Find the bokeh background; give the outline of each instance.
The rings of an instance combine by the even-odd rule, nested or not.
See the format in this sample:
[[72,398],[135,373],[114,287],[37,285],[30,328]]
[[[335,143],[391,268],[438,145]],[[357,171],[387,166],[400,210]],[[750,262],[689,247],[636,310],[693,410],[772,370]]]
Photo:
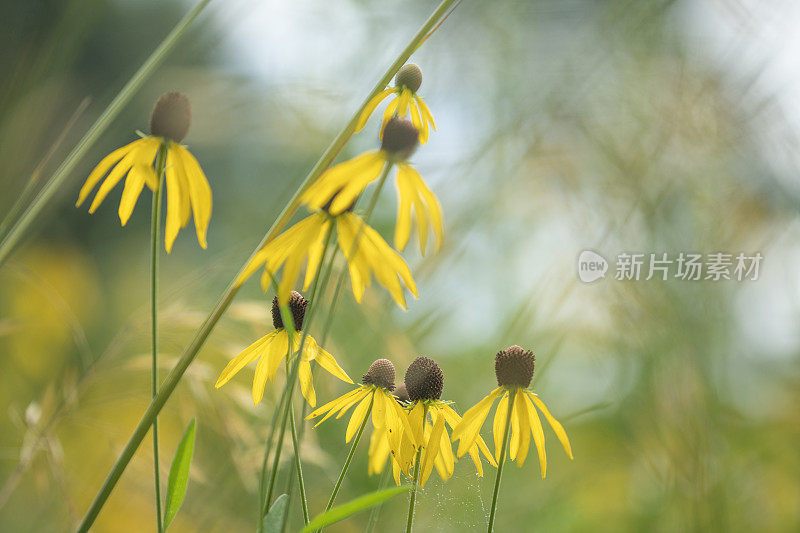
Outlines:
[[[569,432],[576,459],[570,462],[548,430],[548,477],[542,481],[533,455],[523,468],[508,466],[501,490],[497,531],[797,531],[800,527],[800,241],[798,161],[800,121],[800,6],[788,0],[527,0],[480,2],[466,0],[412,58],[425,72],[421,90],[440,128],[412,159],[445,206],[447,234],[443,251],[422,259],[412,248],[405,254],[420,286],[420,297],[403,313],[376,287],[358,307],[346,291],[336,311],[327,347],[354,377],[378,357],[390,357],[401,374],[416,355],[433,356],[445,371],[445,396],[462,412],[494,388],[493,357],[498,349],[517,343],[536,352],[534,387]],[[187,142],[210,178],[215,201],[207,252],[199,249],[190,229],[181,233],[171,254],[162,260],[161,295],[162,367],[165,375],[222,291],[325,147],[435,5],[430,0],[216,1],[208,9],[75,171],[23,245],[0,271],[0,531],[64,531],[75,527],[149,401],[148,289],[149,195],[144,193],[126,229],[118,226],[119,186],[94,216],[73,205],[82,180],[104,154],[146,132],[151,105],[162,92],[178,89],[193,102],[194,120]],[[0,210],[5,215],[32,176],[44,180],[192,2],[143,0],[2,0],[0,8]],[[212,385],[228,359],[270,328],[267,296],[252,280],[240,293],[161,414],[163,477],[183,429],[193,416],[199,424],[189,492],[173,527],[177,531],[250,531],[254,528],[258,473],[277,385],[256,408],[249,395],[252,368],[218,391]],[[612,275],[589,285],[577,280],[576,259],[587,248],[612,260],[621,252],[760,252],[764,257],[758,281],[616,281]],[[481,531],[486,525],[494,471],[479,479],[469,461],[460,461],[447,484],[434,475],[420,496],[416,524],[420,531]],[[154,531],[151,444],[146,440],[98,519],[95,531]],[[347,451],[341,420],[305,432],[303,456],[312,514],[321,511]],[[342,502],[380,486],[380,476],[366,476],[366,438],[338,500]],[[396,531],[404,525],[406,498],[399,497],[382,507],[376,531]],[[380,201],[374,223],[390,238],[396,208],[392,187]],[[347,145],[342,158],[376,147],[376,119]],[[339,381],[320,376],[317,397],[324,402],[347,390]],[[370,514],[364,513],[330,528],[340,532],[364,531]],[[301,522],[295,499],[290,531]]]

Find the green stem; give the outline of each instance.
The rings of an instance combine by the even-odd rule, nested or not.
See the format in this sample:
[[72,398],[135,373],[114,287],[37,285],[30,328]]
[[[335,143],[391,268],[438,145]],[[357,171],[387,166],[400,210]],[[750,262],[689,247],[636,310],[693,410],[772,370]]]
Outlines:
[[[292,198],[229,285],[178,360],[164,381],[155,397],[141,419],[103,483],[85,516],[78,528],[78,532],[86,532],[95,520],[148,431],[154,418],[162,408],[201,349],[211,332],[234,298],[240,286],[237,282],[239,276],[252,258],[266,243],[275,238],[288,222],[299,206],[301,195],[322,173],[330,164],[347,141],[352,133],[363,110],[371,98],[386,87],[396,72],[407,60],[422,40],[455,0],[443,0],[440,4],[381,78],[348,123],[333,140],[306,177]],[[16,239],[8,245],[5,240],[0,246],[0,265]],[[30,222],[29,220],[21,229],[24,230]]]
[[494,526],[497,502],[504,464],[506,456],[511,424],[511,418],[515,395],[513,390],[509,392],[510,397],[507,410],[501,453],[499,458],[494,487],[491,507],[488,525],[488,532],[492,533]]
[[50,178],[0,243],[0,266],[4,262],[38,215],[59,189],[76,165],[100,137],[180,39],[190,25],[197,17],[210,0],[201,0],[171,31],[120,91],[65,159]]
[[407,521],[406,533],[411,533],[412,529],[417,490],[420,474],[420,463],[422,447],[420,447],[417,451],[415,459],[414,474],[413,485],[411,490]]
[[304,482],[303,478],[299,447],[296,429],[295,418],[293,408],[290,404],[290,422],[292,437],[294,452],[295,464],[297,473],[299,493],[300,492],[302,512],[303,512],[304,524],[308,524],[310,520]]
[[[325,512],[329,511],[333,505],[346,475],[356,450],[358,444],[361,438],[366,425],[374,402],[374,392],[372,397],[371,397],[369,406],[352,444],[348,455],[325,508]],[[322,531],[320,529],[316,531]]]
[[[158,323],[159,249],[162,203],[162,192],[164,185],[164,175],[169,141],[162,141],[158,151],[155,166],[155,170],[159,185],[153,193],[151,220],[151,342],[152,349],[151,370],[151,394],[154,399],[158,389]],[[156,507],[157,529],[158,533],[163,532],[159,456],[158,422],[156,415],[153,419],[152,428],[153,444],[154,478]]]
[[[278,421],[278,416],[283,410],[283,405],[286,398],[287,387],[284,388],[279,400],[274,409],[270,427],[269,437],[266,441],[264,455],[262,463],[261,474],[259,480],[259,502],[265,501],[265,487],[267,480],[266,476],[267,470],[268,459],[271,454]],[[259,511],[257,532],[261,532],[263,525],[263,511],[260,502],[257,511]]]

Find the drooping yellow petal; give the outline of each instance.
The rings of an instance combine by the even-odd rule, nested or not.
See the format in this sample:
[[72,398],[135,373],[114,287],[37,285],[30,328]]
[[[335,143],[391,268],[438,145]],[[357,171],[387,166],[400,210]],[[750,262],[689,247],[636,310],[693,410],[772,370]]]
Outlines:
[[303,290],[307,290],[315,278],[323,257],[325,246],[325,242],[328,235],[327,226],[331,221],[325,221],[323,228],[312,242],[308,250],[308,260],[306,268],[306,272],[303,285]]
[[511,394],[516,394],[512,392],[509,395],[512,403],[510,424],[511,428],[510,440],[509,444],[508,455],[511,460],[515,460],[517,456],[517,451],[519,450],[520,440],[520,436],[519,417],[517,413],[517,410],[523,407],[520,402],[516,402],[516,395],[512,397]]
[[411,103],[410,108],[412,124],[419,130],[419,141],[422,146],[427,143],[429,136],[429,128],[427,120],[424,120],[415,98],[414,102]]
[[178,154],[184,172],[186,177],[188,188],[188,194],[191,204],[198,241],[202,248],[207,248],[207,232],[212,211],[212,192],[207,179],[195,157],[184,147],[172,142],[170,149]]
[[359,387],[340,396],[316,409],[306,416],[305,420],[309,420],[338,409],[341,404],[359,391]]
[[444,427],[445,421],[443,416],[437,416],[429,437],[424,447],[421,459],[422,461],[420,479],[420,486],[424,487],[425,483],[432,472],[435,458],[439,454],[441,446],[441,441],[443,437]]
[[373,398],[373,394],[368,394],[359,404],[353,412],[352,414],[346,430],[346,443],[350,442],[350,441],[357,431],[368,414]]
[[542,412],[553,429],[560,441],[570,459],[574,459],[568,437],[563,427],[550,413],[545,405],[537,395],[533,393],[529,393],[531,399],[534,403]]
[[383,471],[387,459],[390,453],[390,448],[385,428],[377,428],[372,432],[368,453],[368,475],[372,475],[377,474]]
[[298,370],[298,375],[301,387],[301,392],[311,407],[316,406],[316,397],[313,382],[311,367],[309,362],[300,360]]
[[[117,163],[100,186],[89,208],[89,213],[93,214],[109,193],[127,173],[137,160],[137,152],[146,146],[146,142],[140,142],[131,149],[126,154],[119,163]],[[147,138],[140,141],[147,141]]]
[[400,94],[398,98],[397,116],[401,118],[405,117],[408,111],[408,108],[412,98],[412,92],[408,89],[402,89]]
[[[318,426],[323,422],[338,412],[337,418],[341,417],[348,409],[360,401],[369,392],[367,387],[362,386],[346,394],[313,412],[314,417],[326,412],[325,416],[315,424],[314,428]],[[310,414],[308,418],[313,418]]]
[[176,161],[176,155],[173,151],[168,151],[166,172],[165,173],[167,198],[167,210],[165,226],[165,245],[167,253],[169,253],[178,234],[181,224],[181,218],[182,204],[188,199],[187,192],[182,189]]
[[274,381],[276,371],[280,363],[286,355],[288,351],[288,336],[284,329],[274,331],[274,336],[272,342],[267,343],[260,349],[261,357],[257,366],[253,386],[253,398],[256,405],[260,402],[263,396],[267,380]]
[[423,427],[425,410],[423,403],[418,401],[414,406],[408,415],[408,420],[412,430],[409,436],[411,443],[415,446],[420,446],[423,442]]
[[328,372],[334,376],[348,383],[353,383],[352,379],[349,376],[338,364],[332,355],[317,344],[313,337],[307,336],[307,343],[312,342],[316,351],[315,361]]
[[373,387],[373,401],[371,409],[372,421],[373,427],[378,428],[384,428],[385,426],[387,406],[385,401],[385,397],[380,392],[378,387]]
[[435,122],[431,113],[428,107],[422,98],[418,94],[414,96],[418,105],[424,120],[428,122],[435,131],[436,129]]
[[370,155],[366,163],[358,172],[354,172],[350,175],[348,183],[340,190],[336,193],[328,211],[333,215],[338,215],[351,206],[356,199],[366,188],[371,182],[377,179],[380,175],[384,165],[388,164],[383,156],[383,152],[378,152]]
[[508,407],[509,395],[504,393],[499,402],[496,410],[493,425],[493,436],[495,447],[495,457],[497,462],[499,463],[502,449],[505,431],[505,426],[508,413]]
[[[523,465],[527,455],[530,443],[531,433],[531,422],[529,417],[528,406],[529,403],[522,389],[519,389],[517,393],[515,402],[519,404],[519,408],[516,409],[518,420],[519,431],[520,435],[519,446],[516,459],[519,466]],[[542,438],[542,446],[540,449],[540,460],[544,455],[544,443]],[[535,429],[534,436],[536,436]],[[539,443],[537,442],[537,449]]]
[[312,184],[306,190],[301,196],[301,202],[306,205],[311,211],[320,209],[324,206],[341,190],[350,183],[353,176],[359,176],[365,173],[365,169],[373,167],[384,158],[378,150],[366,152],[358,156],[338,164],[328,169]]
[[90,174],[80,191],[78,199],[76,203],[76,207],[81,205],[101,179],[108,171],[113,166],[117,163],[131,151],[139,147],[146,139],[139,139],[113,151],[102,159]]
[[392,87],[383,90],[373,97],[364,108],[360,116],[354,131],[356,133],[362,129],[377,106],[388,96],[397,90]]
[[399,103],[400,98],[396,98],[391,101],[384,112],[382,120],[382,125],[379,134],[379,138],[382,142],[385,127],[388,122],[395,114],[397,110]]
[[437,241],[436,246],[437,250],[441,247],[444,231],[442,209],[437,197],[427,186],[418,172],[409,163],[398,163],[397,185],[400,204],[395,236],[395,247],[400,250],[404,249],[410,235],[410,214],[412,206],[417,218],[418,234],[421,252],[425,254],[429,225],[429,221]]
[[[547,463],[546,459],[545,440],[542,425],[534,407],[531,403],[529,399],[526,391],[520,391],[519,401],[525,406],[526,416],[530,421],[530,430],[533,435],[534,441],[538,454],[542,479],[546,474]],[[521,466],[522,462],[517,462]]]
[[125,226],[130,217],[145,183],[144,174],[136,164],[130,171],[126,179],[122,195],[118,212],[120,220],[122,226]]
[[245,366],[257,358],[261,353],[260,349],[264,347],[274,339],[276,332],[274,331],[254,342],[229,362],[223,370],[215,384],[215,388],[219,388],[228,381]]
[[484,398],[477,404],[465,412],[464,416],[456,427],[454,428],[452,436],[453,440],[460,440],[457,455],[459,458],[465,454],[475,441],[495,399],[502,392],[502,388],[497,388]]

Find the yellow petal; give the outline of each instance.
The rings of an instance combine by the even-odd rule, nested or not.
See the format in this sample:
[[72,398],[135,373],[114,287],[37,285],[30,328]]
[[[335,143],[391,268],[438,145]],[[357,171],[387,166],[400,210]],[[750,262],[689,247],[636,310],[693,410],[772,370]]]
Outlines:
[[334,216],[339,214],[349,207],[366,188],[370,183],[378,178],[386,162],[381,152],[375,152],[368,155],[368,158],[362,167],[356,172],[352,172],[346,185],[336,193],[333,201],[328,211]]
[[130,171],[126,179],[122,195],[118,212],[120,220],[122,226],[125,226],[130,217],[145,183],[145,174],[139,166],[135,165]]
[[497,388],[488,395],[477,404],[465,412],[464,416],[457,426],[454,428],[452,436],[453,440],[460,440],[457,453],[458,457],[463,456],[475,441],[495,399],[496,399],[503,389]]
[[377,474],[383,471],[387,459],[390,453],[390,449],[385,430],[381,429],[375,429],[372,434],[368,452],[369,459],[368,464],[368,475],[372,475]]
[[334,411],[339,408],[339,406],[349,398],[358,393],[359,389],[358,388],[350,391],[339,397],[325,404],[313,411],[308,415],[306,416],[306,420],[312,419],[329,412]]
[[348,383],[354,383],[348,375],[338,364],[333,356],[325,350],[317,345],[315,340],[309,336],[307,338],[307,342],[312,341],[316,347],[316,356],[315,360],[328,372],[334,376]]
[[181,225],[181,213],[182,205],[186,191],[182,190],[181,183],[175,161],[176,157],[174,152],[169,151],[167,156],[166,181],[167,203],[167,210],[165,228],[165,249],[169,254],[176,238]]
[[312,184],[301,194],[301,202],[307,205],[311,211],[320,209],[331,200],[331,198],[351,181],[352,176],[361,174],[364,170],[383,158],[379,151],[370,151],[338,164],[328,169]]
[[170,151],[175,150],[179,155],[188,185],[188,192],[192,208],[198,241],[202,248],[207,248],[207,231],[212,211],[212,192],[208,181],[195,157],[184,147],[173,143]]
[[139,139],[113,151],[102,159],[98,165],[93,169],[80,191],[76,206],[80,206],[83,203],[90,193],[108,171],[112,167],[130,152],[141,145],[145,139]]
[[[361,400],[368,392],[368,388],[362,386],[342,396],[338,399],[331,402],[324,407],[317,410],[311,414],[321,414],[327,410],[327,414],[320,420],[316,423],[314,427],[318,426],[323,422],[338,412],[337,418],[341,417],[347,410]],[[327,409],[325,408],[331,406]]]
[[384,395],[380,393],[380,390],[376,388],[373,392],[373,401],[371,411],[373,428],[385,428],[386,413],[387,407],[384,399]]
[[361,401],[352,414],[346,430],[346,443],[350,442],[350,441],[365,419],[372,403],[372,394],[370,394]]
[[383,115],[381,128],[379,134],[379,139],[383,141],[383,135],[385,127],[388,122],[394,115],[398,107],[399,103],[399,98],[396,98],[390,102],[385,111]]
[[136,161],[137,157],[137,153],[142,147],[147,146],[143,142],[133,147],[111,171],[100,186],[89,208],[89,213],[93,214],[109,193],[127,173]]
[[508,404],[509,398],[508,394],[504,393],[497,406],[493,423],[493,435],[495,447],[495,458],[499,464],[505,432],[505,426],[508,413]]
[[425,483],[432,472],[434,461],[440,450],[440,445],[443,435],[445,422],[444,417],[437,416],[432,430],[422,454],[422,462],[420,480],[420,486],[424,487]]
[[[524,392],[520,389],[517,393],[516,403],[519,403],[519,408],[516,410],[518,419],[519,433],[520,431],[519,448],[517,454],[517,463],[520,467],[523,465],[529,449],[531,434],[531,424],[528,411],[528,407],[529,403],[526,398]],[[536,445],[539,450],[540,460],[544,457],[544,442],[542,436],[541,449],[537,440]],[[536,437],[536,431],[534,428],[534,437]],[[538,430],[541,431],[540,425]]]
[[264,347],[268,343],[272,341],[275,336],[275,332],[273,331],[253,343],[239,354],[235,358],[229,362],[220,375],[214,387],[219,388],[228,381],[245,366],[257,358],[260,353],[260,348]]
[[543,402],[534,393],[529,396],[534,403],[543,413],[556,434],[570,459],[574,459],[568,437],[563,427],[550,413]]
[[[530,419],[529,432],[532,432],[534,440],[538,453],[542,478],[545,478],[547,465],[546,456],[544,435],[541,423],[537,413],[530,401],[526,392],[520,390],[519,401],[524,407],[525,414],[526,418]],[[523,463],[518,462],[519,466]]]
[[[254,404],[258,405],[262,399],[267,380],[270,376],[271,368],[274,363],[273,358],[275,345],[280,342],[268,342],[260,349],[261,355],[257,365],[253,383],[253,388],[252,392]],[[277,334],[271,338],[281,340]]]
[[316,397],[314,388],[311,368],[310,363],[301,360],[299,363],[298,374],[299,379],[303,396],[305,397],[311,407],[316,406]]
[[424,407],[422,402],[417,401],[408,416],[409,425],[411,426],[412,431],[409,435],[409,439],[414,446],[420,446],[423,442]]
[[511,431],[508,454],[511,460],[515,460],[517,456],[517,451],[519,450],[520,440],[520,436],[519,417],[517,413],[518,409],[523,408],[521,402],[517,402],[516,396],[509,398],[512,403],[511,419],[510,423],[511,427]]
[[436,130],[436,126],[432,115],[428,107],[423,100],[419,95],[415,95],[415,99],[419,107],[423,117],[425,121],[429,123],[434,130]]
[[388,88],[376,94],[367,104],[360,115],[357,125],[354,130],[354,134],[362,129],[375,109],[384,99],[395,91],[395,88]]

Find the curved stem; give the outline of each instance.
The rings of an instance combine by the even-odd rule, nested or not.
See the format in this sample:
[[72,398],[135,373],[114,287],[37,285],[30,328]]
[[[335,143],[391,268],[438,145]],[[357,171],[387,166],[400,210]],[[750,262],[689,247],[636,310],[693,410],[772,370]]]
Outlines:
[[[329,511],[333,506],[334,503],[353,458],[355,451],[360,440],[370,415],[374,401],[374,392],[369,405],[369,406],[352,444],[349,452],[325,509],[325,512]],[[320,529],[316,531],[322,531]]]
[[[266,475],[269,456],[271,455],[279,415],[283,410],[283,406],[287,396],[287,387],[284,387],[278,402],[274,408],[271,422],[269,435],[266,441],[264,455],[262,462],[261,474],[259,480],[259,502],[265,501],[265,485],[267,481]],[[260,503],[258,509],[259,511],[257,525],[257,531],[260,533],[263,528],[263,511]]]
[[505,424],[503,440],[501,452],[498,463],[490,513],[488,525],[488,532],[492,533],[494,526],[499,489],[502,476],[503,468],[507,452],[507,448],[511,424],[511,418],[514,401],[516,395],[514,390],[509,392],[510,397],[509,399]]
[[[309,173],[284,209],[221,296],[165,380],[156,396],[150,404],[118,458],[109,472],[79,527],[78,532],[86,532],[92,525],[148,431],[154,419],[174,391],[184,374],[199,352],[213,329],[232,301],[241,286],[237,281],[247,264],[266,243],[275,238],[287,223],[300,205],[300,198],[303,193],[321,174],[330,164],[348,140],[356,126],[361,113],[371,99],[388,85],[394,75],[407,60],[455,0],[443,0],[380,79],[347,124],[333,140]],[[13,243],[6,248],[5,241],[0,247],[0,265]]]
[[[158,151],[155,166],[155,170],[159,185],[153,193],[151,220],[151,343],[152,350],[151,367],[151,385],[152,397],[155,398],[158,388],[158,308],[159,264],[159,245],[161,221],[163,180],[169,141],[162,141]],[[152,422],[154,476],[157,528],[158,533],[163,531],[161,497],[158,426],[157,415]]]

